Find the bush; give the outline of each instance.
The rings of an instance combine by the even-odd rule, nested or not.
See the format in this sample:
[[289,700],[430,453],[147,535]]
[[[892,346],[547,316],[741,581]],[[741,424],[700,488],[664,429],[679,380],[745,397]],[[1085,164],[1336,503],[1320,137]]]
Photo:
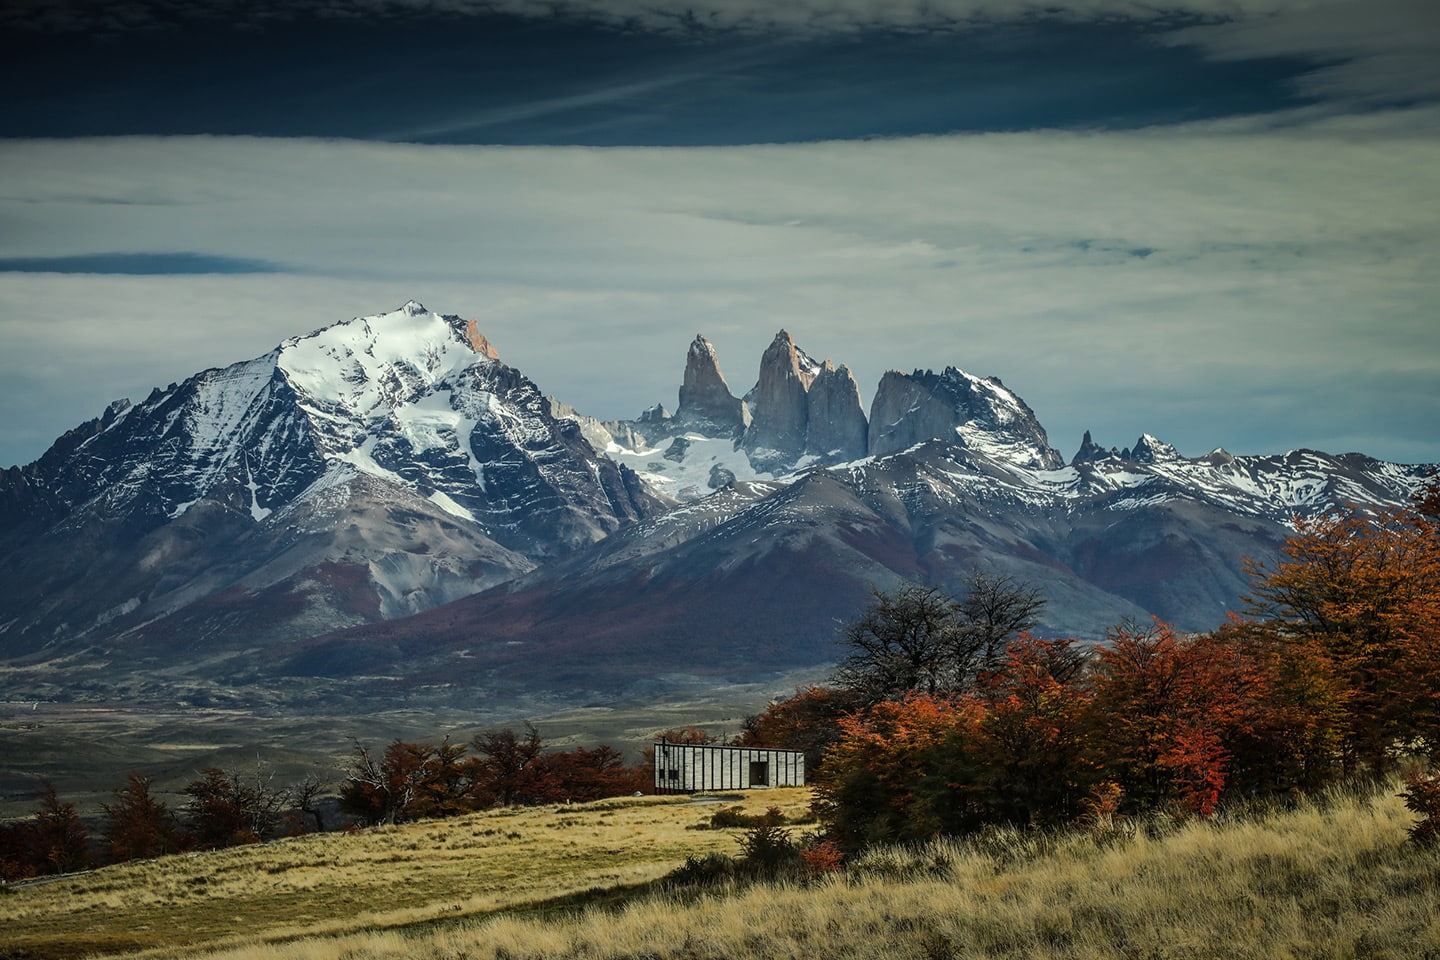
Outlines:
[[1406,807],[1421,817],[1410,827],[1409,836],[1411,841],[1422,847],[1433,847],[1440,843],[1440,774],[1432,775],[1410,774],[1405,777],[1406,789],[1400,794],[1405,800]]
[[773,878],[786,868],[797,864],[799,860],[798,851],[787,830],[777,825],[757,825],[740,838],[745,865],[749,871],[765,878]]
[[715,829],[777,827],[785,824],[786,818],[778,807],[769,807],[764,814],[756,815],[745,814],[741,805],[718,810],[710,819],[708,828]]
[[663,878],[662,885],[676,892],[683,892],[687,890],[698,891],[734,881],[738,875],[739,865],[735,859],[725,854],[711,852],[702,857],[688,856],[682,866],[672,871]]

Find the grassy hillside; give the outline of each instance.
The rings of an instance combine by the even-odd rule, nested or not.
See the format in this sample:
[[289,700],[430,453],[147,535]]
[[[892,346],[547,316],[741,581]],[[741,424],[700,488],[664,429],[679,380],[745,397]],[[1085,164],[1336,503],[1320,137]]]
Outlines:
[[[531,911],[564,904],[569,898],[606,899],[664,875],[693,853],[736,851],[737,832],[686,829],[707,822],[718,806],[693,804],[685,797],[646,797],[579,805],[505,810],[346,834],[323,834],[268,844],[122,864],[80,875],[15,887],[0,894],[0,956],[43,958],[179,947],[288,939],[301,936],[409,926],[434,920],[481,916],[501,910]],[[752,792],[739,802],[755,814],[774,804],[796,817],[808,811],[809,792],[794,789]]]
[[[998,831],[965,843],[938,843],[921,851],[877,850],[853,864],[849,873],[811,886],[751,887],[698,898],[626,897],[625,888],[658,876],[690,853],[736,850],[733,833],[687,830],[717,809],[661,799],[486,814],[353,836],[332,836],[123,867],[18,890],[0,898],[0,944],[17,955],[50,956],[170,945],[153,953],[189,956],[219,944],[226,960],[295,960],[593,958],[977,958],[1440,957],[1440,851],[1417,849],[1404,840],[1410,817],[1391,789],[1367,796],[1333,796],[1291,811],[1222,816],[1208,823],[1153,820],[1089,834],[1030,836]],[[794,813],[805,807],[804,791],[770,791],[745,797],[754,812],[776,802]],[[571,893],[598,902],[575,912],[546,911]]]

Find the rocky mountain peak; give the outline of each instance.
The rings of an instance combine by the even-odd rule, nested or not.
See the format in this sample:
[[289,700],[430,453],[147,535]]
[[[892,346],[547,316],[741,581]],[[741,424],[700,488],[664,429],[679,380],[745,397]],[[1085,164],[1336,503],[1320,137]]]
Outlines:
[[1031,409],[996,377],[980,378],[954,367],[947,367],[940,375],[928,370],[916,370],[910,375],[890,370],[883,376],[872,404],[869,433],[869,451],[872,456],[882,456],[900,451],[930,439],[958,440],[969,448],[1014,465],[1034,469],[1055,469],[1063,465],[1063,457],[1049,445],[1046,433]]
[[712,345],[703,335],[697,335],[688,348],[683,381],[679,393],[679,405],[674,418],[677,425],[709,434],[738,437],[748,425],[748,414],[741,400],[733,396],[720,368],[717,355]]
[[868,451],[868,423],[861,405],[858,385],[850,369],[843,364],[837,366],[827,359],[820,367],[807,392],[807,430],[805,452],[828,462],[842,462],[862,458]]
[[1174,461],[1183,459],[1175,447],[1147,433],[1142,435],[1131,449],[1121,452],[1122,459],[1131,460],[1138,463],[1158,463]]
[[819,370],[819,364],[797,349],[790,334],[782,328],[762,355],[757,384],[753,392],[752,421],[741,443],[758,469],[773,469],[784,463],[792,463],[805,453],[808,418],[807,393]]
[[1106,449],[1093,442],[1090,431],[1086,430],[1083,435],[1082,442],[1071,462],[1074,464],[1104,460],[1110,457],[1119,455],[1119,451],[1114,448]]

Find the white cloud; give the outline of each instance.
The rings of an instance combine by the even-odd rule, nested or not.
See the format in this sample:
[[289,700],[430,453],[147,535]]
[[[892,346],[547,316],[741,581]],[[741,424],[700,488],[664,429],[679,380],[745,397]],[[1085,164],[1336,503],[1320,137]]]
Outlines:
[[1413,112],[1269,128],[1232,123],[1110,134],[1043,133],[733,148],[639,149],[432,147],[345,142],[199,138],[0,142],[0,258],[162,251],[273,261],[292,273],[222,277],[89,277],[0,273],[0,412],[17,459],[33,458],[48,440],[121,394],[134,395],[207,366],[257,356],[285,336],[417,298],[437,309],[476,317],[506,359],[587,412],[625,417],[658,400],[673,406],[687,342],[698,331],[712,338],[736,393],[750,387],[762,348],[782,325],[810,352],[852,365],[867,395],[885,368],[953,365],[1002,377],[1031,403],[1067,454],[1087,426],[1101,443],[1126,445],[1147,429],[1196,454],[1220,443],[1240,452],[1344,444],[1400,459],[1440,459],[1432,425],[1440,419],[1440,326],[1432,323],[1440,285],[1440,197],[1433,188],[1440,144],[1414,132],[1435,124],[1431,113]]

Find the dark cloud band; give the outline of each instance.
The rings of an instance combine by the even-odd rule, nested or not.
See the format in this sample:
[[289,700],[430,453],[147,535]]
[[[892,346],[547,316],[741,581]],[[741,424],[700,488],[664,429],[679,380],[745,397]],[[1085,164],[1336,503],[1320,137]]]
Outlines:
[[124,275],[190,275],[284,273],[278,265],[259,260],[190,253],[95,253],[55,257],[0,258],[0,273],[46,273]]

